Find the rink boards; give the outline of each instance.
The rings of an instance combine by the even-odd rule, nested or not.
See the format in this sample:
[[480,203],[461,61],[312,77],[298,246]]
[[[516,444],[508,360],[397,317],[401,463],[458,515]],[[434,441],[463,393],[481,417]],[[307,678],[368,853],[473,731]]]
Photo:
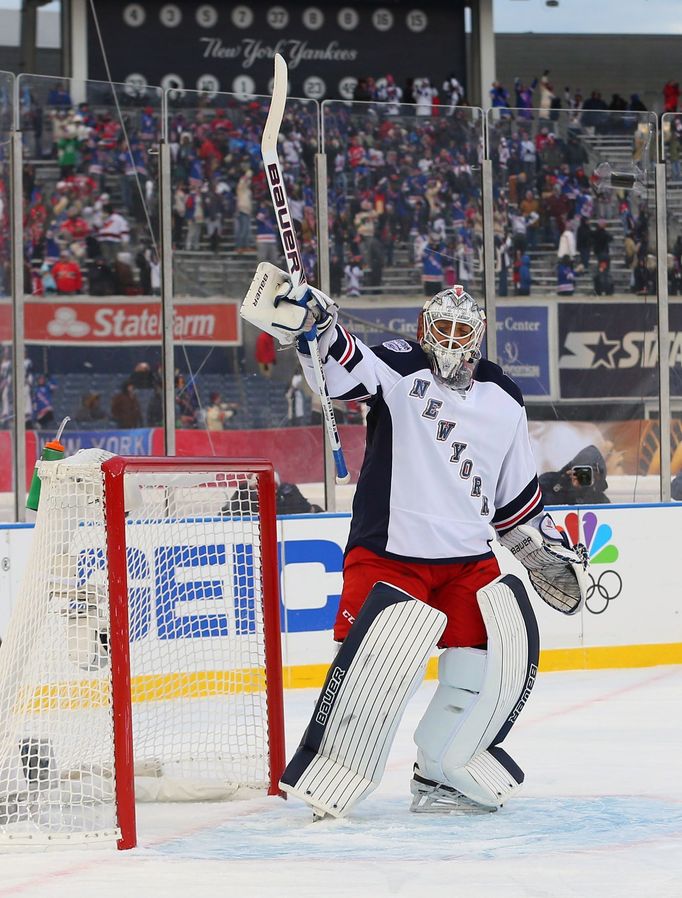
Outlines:
[[[577,616],[567,618],[544,605],[529,587],[538,618],[542,643],[541,669],[548,670],[643,666],[682,662],[682,612],[677,565],[682,506],[661,504],[562,509],[554,512],[557,523],[588,546],[591,582],[586,608]],[[285,685],[291,687],[320,685],[334,651],[331,632],[341,590],[343,553],[350,520],[349,515],[310,515],[278,519],[280,570],[282,641]],[[18,594],[22,571],[29,554],[33,528],[29,525],[0,525],[0,636],[5,633],[10,610]],[[509,553],[493,544],[504,571],[525,575]]]

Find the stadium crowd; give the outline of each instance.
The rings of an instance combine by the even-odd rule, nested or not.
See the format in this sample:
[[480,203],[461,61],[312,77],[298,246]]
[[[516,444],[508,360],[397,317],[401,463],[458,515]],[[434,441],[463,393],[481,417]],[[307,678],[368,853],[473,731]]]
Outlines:
[[[482,127],[454,74],[438,89],[422,78],[401,88],[389,76],[359,79],[354,95],[356,103],[332,102],[323,107],[329,185],[331,287],[333,295],[375,295],[401,291],[391,271],[410,271],[403,290],[431,292],[454,281],[477,286],[482,268],[482,222],[480,164],[483,158]],[[596,90],[585,100],[578,90],[557,95],[546,71],[540,79],[516,82],[512,92],[497,82],[490,89],[494,125],[490,132],[495,183],[494,222],[499,295],[527,295],[537,283],[537,265],[554,253],[555,291],[570,295],[578,277],[596,293],[647,292],[651,287],[650,209],[634,192],[600,191],[593,174],[596,156],[586,137],[617,136],[636,162],[648,151],[642,135],[643,106],[635,94],[628,103],[615,93],[608,105]],[[21,100],[26,153],[23,177],[27,286],[33,294],[159,294],[160,268],[153,235],[158,234],[158,189],[156,144],[161,130],[159,106],[124,105],[122,121],[112,103],[73,103],[67,89],[57,84],[40,102],[27,90]],[[248,252],[259,260],[279,261],[279,242],[260,160],[260,138],[269,101],[200,96],[194,106],[180,98],[172,104],[168,128],[173,180],[172,215],[174,248],[184,252],[240,255]],[[287,108],[280,139],[280,154],[308,275],[315,281],[317,264],[314,169],[317,140],[316,106],[294,101]],[[682,158],[682,120],[665,134],[673,178],[679,178]],[[671,252],[671,285],[676,290],[681,268],[678,240]],[[679,86],[666,84],[666,109],[677,109]],[[615,254],[629,274],[616,285],[611,270]],[[2,288],[9,290],[8,254],[3,253]]]

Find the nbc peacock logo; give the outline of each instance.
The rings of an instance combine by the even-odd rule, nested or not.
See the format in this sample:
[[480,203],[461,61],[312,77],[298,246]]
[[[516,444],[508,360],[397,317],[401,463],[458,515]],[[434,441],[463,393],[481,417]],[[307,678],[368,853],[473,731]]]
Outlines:
[[619,550],[612,540],[613,532],[611,526],[599,521],[596,513],[589,511],[580,516],[575,512],[571,512],[566,515],[563,528],[567,533],[572,543],[582,542],[587,547],[591,568],[597,569],[588,570],[590,585],[587,591],[585,607],[590,612],[597,615],[605,612],[611,602],[621,594],[623,585],[622,580],[617,571],[611,568],[600,569],[596,566],[613,565],[619,559]]

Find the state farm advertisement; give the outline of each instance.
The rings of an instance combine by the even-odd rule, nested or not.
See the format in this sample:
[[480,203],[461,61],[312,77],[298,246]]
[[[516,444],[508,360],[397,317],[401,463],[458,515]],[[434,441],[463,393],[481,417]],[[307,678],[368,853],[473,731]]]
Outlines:
[[[25,338],[27,343],[53,346],[144,345],[161,340],[163,331],[162,307],[159,301],[147,297],[139,299],[129,297],[100,299],[66,297],[62,300],[27,299],[25,305]],[[241,322],[236,301],[211,299],[200,302],[181,302],[174,305],[173,335],[175,341],[190,345],[232,346],[241,344]],[[0,308],[0,343],[12,340],[11,317],[11,306],[3,304]]]

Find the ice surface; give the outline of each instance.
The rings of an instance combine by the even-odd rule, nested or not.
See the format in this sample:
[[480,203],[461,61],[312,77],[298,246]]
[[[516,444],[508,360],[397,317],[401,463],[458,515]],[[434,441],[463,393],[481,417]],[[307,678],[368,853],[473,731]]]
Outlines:
[[[414,752],[411,735],[435,685],[427,682],[409,705],[380,788],[345,820],[312,823],[308,809],[300,802],[268,798],[221,804],[139,806],[138,815],[140,847],[130,853],[103,849],[0,855],[0,898],[14,894],[34,898],[157,898],[233,898],[306,898],[368,896],[492,898],[682,898],[682,713],[682,667],[541,674],[531,699],[504,745],[527,773],[523,792],[496,814],[466,817],[409,814],[409,779]],[[313,708],[314,692],[297,689],[286,694],[287,736],[292,751]]]

